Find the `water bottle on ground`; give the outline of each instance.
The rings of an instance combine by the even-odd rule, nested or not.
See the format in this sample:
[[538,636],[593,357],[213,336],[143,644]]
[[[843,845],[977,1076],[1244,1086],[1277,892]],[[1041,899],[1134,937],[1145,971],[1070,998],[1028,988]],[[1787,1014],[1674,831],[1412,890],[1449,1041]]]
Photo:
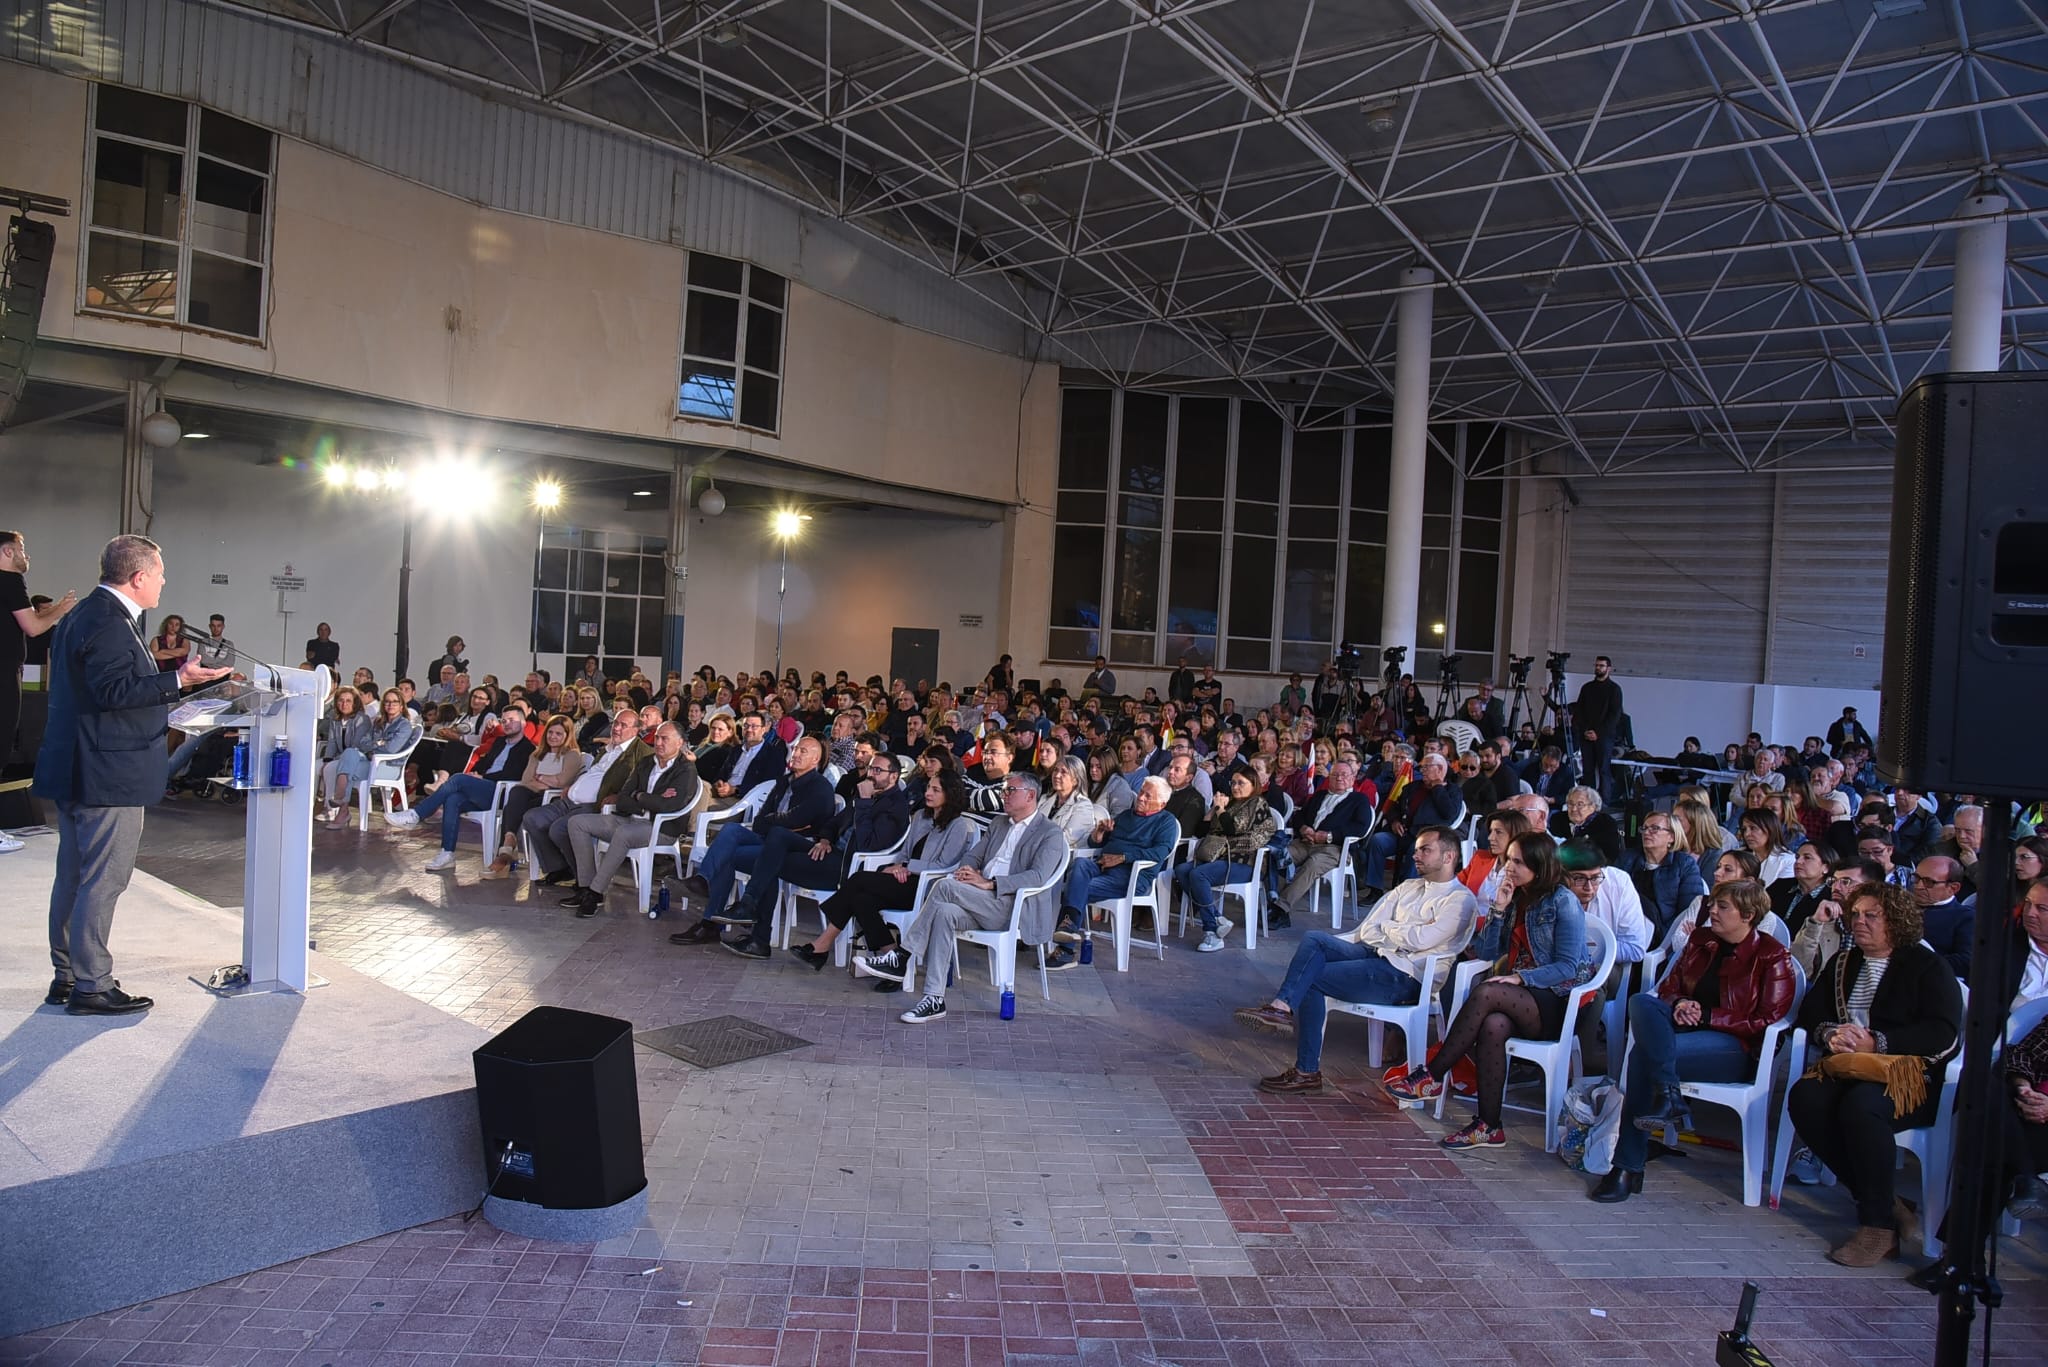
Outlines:
[[1012,988],[1005,986],[1001,995],[1000,1018],[1006,1021],[1015,1020],[1015,994]]

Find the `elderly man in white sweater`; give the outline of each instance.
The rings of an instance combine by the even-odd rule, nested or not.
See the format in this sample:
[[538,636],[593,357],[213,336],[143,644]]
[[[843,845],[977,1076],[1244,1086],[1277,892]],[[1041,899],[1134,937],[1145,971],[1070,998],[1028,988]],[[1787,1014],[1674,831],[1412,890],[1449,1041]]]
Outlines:
[[[1439,991],[1452,960],[1471,939],[1480,910],[1476,897],[1456,879],[1463,860],[1459,835],[1447,826],[1426,826],[1415,834],[1414,860],[1418,875],[1378,899],[1365,919],[1347,936],[1312,931],[1297,949],[1282,987],[1269,1004],[1239,1009],[1237,1019],[1256,1028],[1280,1031],[1293,1029],[1297,1036],[1297,1062],[1282,1073],[1260,1080],[1260,1089],[1275,1094],[1307,1094],[1325,1090],[1320,1067],[1327,999],[1401,1006],[1421,1001],[1421,993]],[[1432,982],[1421,981],[1424,962],[1432,955],[1442,956]]]

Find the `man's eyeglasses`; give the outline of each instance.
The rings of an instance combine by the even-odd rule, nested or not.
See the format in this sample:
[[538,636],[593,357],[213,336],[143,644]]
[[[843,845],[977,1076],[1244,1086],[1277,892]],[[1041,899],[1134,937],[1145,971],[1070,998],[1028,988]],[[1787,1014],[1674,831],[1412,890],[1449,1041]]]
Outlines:
[[1595,872],[1569,873],[1565,874],[1565,883],[1575,887],[1598,888],[1604,880],[1604,873],[1596,871]]
[[1031,790],[1025,787],[1016,785],[1005,785],[1003,792],[1005,797],[1013,797],[1028,794]]

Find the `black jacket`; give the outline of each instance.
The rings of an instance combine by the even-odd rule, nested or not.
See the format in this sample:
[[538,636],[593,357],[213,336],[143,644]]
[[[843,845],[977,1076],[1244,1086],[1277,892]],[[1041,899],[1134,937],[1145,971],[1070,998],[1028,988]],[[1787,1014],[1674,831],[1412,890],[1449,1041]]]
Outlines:
[[1574,726],[1580,732],[1592,731],[1603,739],[1612,739],[1620,727],[1623,708],[1622,690],[1612,679],[1602,680],[1594,677],[1582,686],[1573,710]]
[[[1885,1052],[1919,1056],[1929,1061],[1929,1110],[1939,1093],[1941,1070],[1959,1045],[1963,1011],[1960,987],[1954,973],[1939,955],[1917,943],[1892,948],[1889,964],[1870,1006],[1870,1029],[1883,1036]],[[1863,966],[1864,953],[1851,944],[1822,966],[1800,1008],[1797,1024],[1811,1034],[1822,1024],[1845,1022],[1847,996]]]
[[[694,762],[681,755],[655,779],[659,763],[658,755],[649,754],[637,763],[615,797],[614,814],[625,817],[666,815],[685,810],[696,799],[699,780]],[[653,791],[648,791],[652,780]]]
[[1289,823],[1290,829],[1297,835],[1309,829],[1319,829],[1328,833],[1336,843],[1357,836],[1364,836],[1372,829],[1375,813],[1374,805],[1365,794],[1354,792],[1345,796],[1332,810],[1327,820],[1318,825],[1313,819],[1327,793],[1319,791],[1297,807]]
[[167,782],[168,756],[165,742],[169,705],[179,694],[176,674],[159,670],[122,602],[110,590],[99,588],[84,596],[53,630],[47,718],[32,787],[38,796],[95,806],[142,807],[161,802]]
[[[741,795],[761,783],[773,781],[783,776],[788,768],[786,744],[778,736],[770,732],[744,774],[734,775],[729,772],[725,781],[731,783]],[[741,751],[735,750],[735,761]]]
[[[754,832],[764,835],[776,828],[816,834],[822,832],[835,814],[833,787],[821,770],[815,769],[799,777],[786,773],[777,779],[753,824]],[[786,793],[790,799],[787,811],[777,811]]]

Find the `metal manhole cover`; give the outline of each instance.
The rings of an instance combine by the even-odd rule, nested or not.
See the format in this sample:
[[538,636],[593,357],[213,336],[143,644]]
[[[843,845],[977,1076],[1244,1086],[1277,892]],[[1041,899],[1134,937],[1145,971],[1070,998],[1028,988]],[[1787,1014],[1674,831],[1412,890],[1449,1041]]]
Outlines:
[[635,1036],[637,1042],[701,1068],[709,1069],[810,1045],[810,1041],[737,1016],[727,1015],[640,1033]]

